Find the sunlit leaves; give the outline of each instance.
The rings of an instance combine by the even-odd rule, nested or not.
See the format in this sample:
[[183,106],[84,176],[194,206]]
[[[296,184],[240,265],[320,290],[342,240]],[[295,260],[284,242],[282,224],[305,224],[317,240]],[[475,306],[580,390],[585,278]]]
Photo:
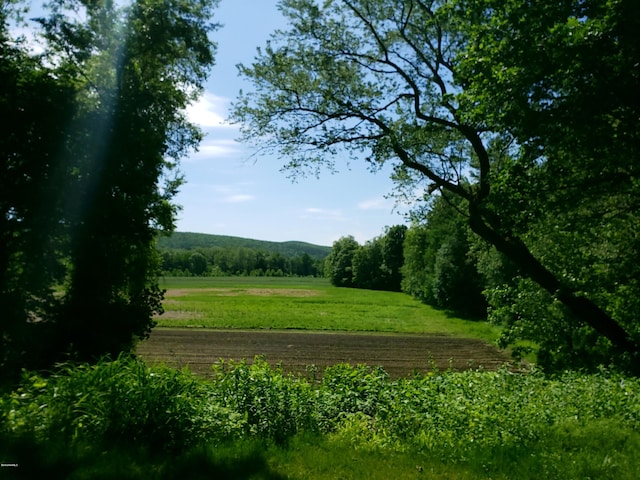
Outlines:
[[[464,463],[474,454],[485,463],[484,474],[491,471],[496,451],[526,456],[513,464],[530,468],[530,455],[541,455],[544,469],[565,438],[541,446],[562,429],[602,435],[616,428],[629,432],[637,431],[640,417],[638,406],[639,381],[602,371],[593,375],[566,373],[553,379],[536,372],[515,374],[506,368],[495,372],[470,371],[458,373],[432,371],[427,375],[391,380],[382,368],[363,365],[336,364],[319,373],[323,377],[310,379],[288,375],[257,356],[251,364],[221,362],[213,368],[212,379],[200,380],[188,372],[157,367],[149,368],[141,362],[122,357],[112,362],[101,362],[96,365],[65,365],[49,379],[26,372],[18,389],[0,397],[3,436],[31,435],[37,443],[59,442],[69,448],[99,445],[101,454],[115,447],[146,447],[161,455],[178,454],[196,445],[210,445],[218,450],[221,443],[249,438],[284,443],[301,433],[321,435],[326,440],[342,439],[353,451],[373,447],[376,454],[401,450],[421,452],[448,462]],[[618,466],[606,472],[620,473]],[[613,451],[614,445],[599,446]]]
[[[211,19],[217,0],[140,0],[126,4],[109,1],[51,0],[36,23],[40,25],[42,52],[31,51],[26,43],[11,43],[3,24],[1,67],[7,73],[0,103],[4,116],[15,120],[0,145],[4,177],[8,183],[1,199],[3,230],[1,267],[9,274],[0,278],[3,298],[19,285],[29,300],[11,306],[11,321],[21,326],[21,332],[2,333],[2,341],[16,356],[29,356],[34,365],[43,366],[62,355],[77,353],[85,359],[129,349],[135,337],[143,337],[153,325],[152,315],[162,312],[162,292],[157,285],[158,260],[152,244],[157,233],[172,231],[177,207],[171,203],[182,178],[174,171],[178,160],[198,145],[203,133],[186,119],[184,108],[198,96],[214,59],[215,45],[208,35],[218,26]],[[47,339],[35,342],[24,332],[46,328],[50,330],[31,337]],[[50,292],[54,285],[65,285],[64,294],[53,297]],[[11,366],[16,369],[24,357]],[[8,357],[0,358],[3,366]]]

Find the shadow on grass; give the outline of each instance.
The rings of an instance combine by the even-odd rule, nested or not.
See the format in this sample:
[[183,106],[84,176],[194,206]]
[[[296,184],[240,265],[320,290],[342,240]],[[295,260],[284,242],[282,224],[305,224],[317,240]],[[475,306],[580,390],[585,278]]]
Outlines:
[[34,478],[84,480],[162,480],[166,479],[197,480],[201,479],[234,480],[250,479],[255,480],[285,480],[283,476],[272,471],[264,456],[264,449],[257,443],[237,443],[225,447],[203,446],[178,454],[165,454],[158,452],[150,452],[143,447],[134,448],[118,447],[105,449],[90,445],[72,447],[54,442],[40,443],[29,437],[14,438],[1,435],[0,440],[0,479],[29,479]]
[[451,318],[464,320],[472,322],[487,322],[486,310],[482,313],[475,312],[470,312],[448,308],[437,307],[432,305],[428,305],[433,309],[444,314],[447,318],[451,319]]

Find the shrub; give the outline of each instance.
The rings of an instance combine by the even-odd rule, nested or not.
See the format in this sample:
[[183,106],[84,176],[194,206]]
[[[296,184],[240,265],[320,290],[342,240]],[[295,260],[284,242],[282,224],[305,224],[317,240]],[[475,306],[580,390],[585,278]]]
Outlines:
[[93,441],[110,445],[127,444],[143,444],[162,450],[174,450],[188,447],[204,439],[233,438],[243,429],[241,416],[210,401],[210,390],[189,372],[157,367],[152,369],[140,361],[122,356],[114,361],[102,361],[95,365],[62,365],[57,372],[49,377],[25,374],[21,387],[3,400],[4,428],[16,435],[33,431],[38,439],[48,439]]
[[261,357],[256,357],[252,366],[243,361],[238,364],[222,362],[214,367],[215,379],[211,392],[213,401],[245,416],[245,434],[267,438],[280,442],[300,431],[314,429],[314,394],[308,382],[290,375],[285,375],[280,367],[273,368]]
[[[596,374],[567,373],[553,378],[535,370],[525,374],[515,374],[506,369],[498,371],[438,372],[392,381],[381,368],[341,364],[326,369],[320,382],[285,374],[280,367],[272,367],[260,356],[252,363],[222,363],[214,367],[214,379],[199,379],[188,372],[148,366],[138,360],[123,357],[93,365],[63,365],[49,377],[25,372],[19,388],[0,397],[0,447],[10,441],[41,447],[49,443],[82,450],[82,445],[99,445],[100,451],[127,449],[128,445],[154,453],[188,451],[206,444],[221,445],[241,441],[287,444],[289,439],[302,433],[326,435],[328,439],[358,448],[418,452],[449,462],[473,462],[483,472],[495,472],[496,465],[539,470],[543,461],[554,461],[545,466],[551,477],[562,477],[565,468],[558,450],[585,463],[591,450],[573,451],[567,442],[585,437],[585,432],[597,432],[619,443],[629,440],[629,445],[640,444],[640,380],[602,371]],[[613,479],[618,470],[595,464],[574,471],[595,472]],[[631,458],[626,472],[640,462],[625,446],[624,454],[609,452]],[[587,447],[594,450],[603,442],[584,442]],[[600,451],[602,463],[608,457]]]

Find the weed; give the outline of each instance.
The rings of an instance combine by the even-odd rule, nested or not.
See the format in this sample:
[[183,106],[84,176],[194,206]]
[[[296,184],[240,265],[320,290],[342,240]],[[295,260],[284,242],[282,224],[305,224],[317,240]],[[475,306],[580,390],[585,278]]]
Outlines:
[[[567,373],[554,379],[534,370],[526,374],[497,371],[439,372],[392,381],[381,368],[341,365],[326,370],[320,383],[289,375],[258,357],[252,365],[227,363],[216,366],[213,380],[198,379],[188,372],[152,367],[132,358],[124,357],[94,365],[64,365],[47,377],[26,372],[19,388],[0,397],[0,458],[28,462],[40,473],[44,467],[70,478],[171,478],[177,474],[165,459],[172,458],[175,465],[193,466],[192,478],[202,478],[200,471],[221,472],[222,478],[284,478],[287,474],[305,478],[329,478],[332,465],[343,478],[356,478],[359,467],[371,478],[384,478],[371,471],[385,472],[384,462],[402,469],[394,478],[415,478],[417,465],[439,478],[634,478],[640,466],[640,380],[603,372],[592,375]],[[107,464],[117,459],[134,466],[126,474]],[[320,451],[313,453],[312,439],[317,439]],[[99,471],[111,472],[112,477],[98,475]],[[146,468],[147,477],[135,475]],[[306,465],[300,456],[308,456]]]

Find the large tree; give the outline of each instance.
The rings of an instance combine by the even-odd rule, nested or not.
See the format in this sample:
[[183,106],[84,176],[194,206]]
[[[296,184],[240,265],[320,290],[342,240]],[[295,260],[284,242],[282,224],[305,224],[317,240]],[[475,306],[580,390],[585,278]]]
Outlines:
[[403,249],[404,239],[407,228],[404,224],[385,228],[385,233],[368,241],[363,245],[357,248],[352,259],[352,286],[357,288],[392,291],[401,291],[401,271],[404,261]]
[[[625,238],[615,245],[634,244],[629,234],[637,222],[638,116],[634,96],[639,91],[638,78],[637,18],[633,0],[620,0],[616,2],[556,0],[550,2],[462,0],[338,0],[319,3],[312,0],[282,0],[279,8],[289,20],[289,28],[275,33],[252,65],[241,67],[242,74],[253,82],[255,90],[242,95],[234,107],[233,118],[242,124],[244,139],[289,158],[288,167],[296,172],[330,166],[345,153],[355,160],[366,159],[373,169],[392,162],[400,193],[417,189],[446,192],[462,199],[470,228],[514,264],[521,276],[532,280],[565,308],[571,320],[568,329],[585,326],[611,345],[611,358],[633,366],[639,352],[637,313],[625,316],[615,309],[614,292],[596,286],[602,272],[590,272],[586,282],[583,252],[604,255],[611,224]],[[564,247],[575,233],[570,222],[580,217],[579,234],[589,234],[581,243],[585,249],[554,248],[552,232],[565,232]],[[606,221],[588,224],[590,205],[607,214]],[[621,274],[625,287],[637,295],[637,285]],[[623,93],[618,94],[606,88],[611,80]]]
[[360,246],[353,236],[346,236],[339,239],[333,243],[331,251],[325,260],[325,274],[333,285],[341,287],[354,287],[354,281],[353,263]]
[[[15,126],[16,138],[4,146],[2,153],[10,175],[18,165],[23,170],[13,175],[32,188],[28,194],[15,188],[6,194],[2,221],[14,226],[7,239],[16,267],[3,278],[2,293],[21,275],[42,268],[44,285],[28,299],[48,298],[50,305],[39,311],[24,302],[15,309],[14,324],[32,324],[39,333],[32,338],[45,338],[52,357],[64,352],[86,359],[130,349],[135,338],[145,336],[153,325],[153,315],[162,311],[154,243],[157,233],[172,231],[176,207],[170,203],[182,179],[174,171],[180,157],[197,146],[202,133],[185,118],[185,107],[197,98],[213,60],[215,46],[208,34],[217,26],[210,21],[217,0],[188,1],[176,0],[136,0],[122,8],[114,1],[52,0],[37,23],[41,26],[43,52],[33,53],[27,44],[17,45],[11,55],[26,60],[12,77],[2,77],[16,94],[0,98],[6,117],[22,116],[24,122]],[[34,253],[15,238],[38,240],[26,226],[33,224],[45,233],[41,238],[48,258],[63,269],[54,277]],[[3,336],[4,350],[23,357],[19,362],[28,362],[31,345],[15,345],[15,337]],[[15,43],[11,38],[3,43],[3,58],[7,57]],[[65,286],[62,296],[49,295],[56,282]],[[36,101],[40,101],[44,118],[37,117]]]
[[[559,295],[547,287],[544,292],[522,274],[488,290],[492,316],[504,321],[506,338],[525,335],[541,345],[539,356],[549,365],[561,368],[569,364],[591,367],[608,360],[617,353],[601,335],[602,329],[614,331],[604,321],[599,329],[583,316],[572,315],[564,301],[566,289],[570,289],[601,307],[637,343],[639,331],[639,265],[640,243],[635,233],[640,229],[640,185],[638,181],[640,142],[640,43],[636,34],[640,26],[640,3],[625,0],[612,2],[590,1],[541,2],[529,5],[521,2],[463,2],[461,6],[473,21],[473,40],[459,66],[459,79],[465,87],[465,101],[475,101],[469,117],[487,125],[498,125],[510,133],[520,147],[519,156],[503,163],[500,170],[494,169],[492,211],[500,217],[504,228],[521,238],[530,250],[561,282]],[[571,302],[574,311],[589,307]]]
[[402,290],[429,304],[469,318],[487,318],[487,305],[482,292],[486,285],[478,271],[472,235],[458,204],[462,203],[460,198],[446,194],[432,197],[424,217],[418,212],[414,212],[411,227],[407,233],[404,244],[405,261],[402,270]]
[[26,345],[30,344],[29,360],[38,363],[43,351],[36,347],[39,343],[34,331],[38,321],[46,317],[56,303],[52,286],[64,279],[63,260],[59,254],[63,248],[64,227],[60,221],[64,192],[69,188],[69,181],[63,170],[58,167],[55,156],[62,148],[63,138],[59,133],[59,126],[69,122],[75,112],[73,87],[58,81],[38,59],[28,55],[23,41],[13,38],[7,26],[16,20],[10,2],[0,5],[0,116],[6,119],[0,141],[0,303],[2,310],[0,325],[0,367],[19,363]]

